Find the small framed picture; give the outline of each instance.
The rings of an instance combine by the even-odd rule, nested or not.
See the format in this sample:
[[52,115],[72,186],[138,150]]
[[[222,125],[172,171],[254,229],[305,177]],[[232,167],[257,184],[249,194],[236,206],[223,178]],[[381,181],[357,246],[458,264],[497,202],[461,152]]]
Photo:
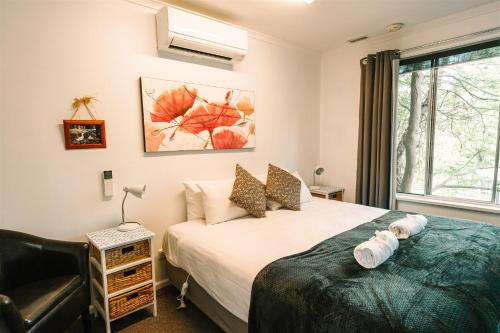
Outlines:
[[66,149],[79,149],[102,148],[106,148],[105,124],[104,120],[64,120],[64,125],[65,143]]

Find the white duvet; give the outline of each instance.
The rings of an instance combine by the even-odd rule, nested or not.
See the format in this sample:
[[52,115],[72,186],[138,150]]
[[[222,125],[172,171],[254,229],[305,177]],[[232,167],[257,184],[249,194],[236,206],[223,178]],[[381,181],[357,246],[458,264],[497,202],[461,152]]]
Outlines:
[[259,271],[268,264],[280,258],[307,250],[322,241],[380,216],[387,212],[386,210],[341,202],[316,198],[311,202],[303,204],[301,211],[281,210],[266,212],[266,218],[259,219],[251,217],[245,217],[214,225],[207,225],[201,220],[190,221],[174,225],[168,228],[165,234],[163,247],[168,261],[175,266],[185,270],[216,300],[229,311],[247,323],[252,284]]

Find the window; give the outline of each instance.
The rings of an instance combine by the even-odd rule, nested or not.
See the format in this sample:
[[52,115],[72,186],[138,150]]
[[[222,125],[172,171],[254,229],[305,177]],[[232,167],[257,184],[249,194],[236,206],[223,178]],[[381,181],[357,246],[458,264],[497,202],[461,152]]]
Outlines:
[[449,198],[457,200],[470,200],[500,204],[500,168],[499,164],[500,142],[500,40],[450,51],[400,61],[395,124],[395,155],[396,161],[395,180],[396,192]]

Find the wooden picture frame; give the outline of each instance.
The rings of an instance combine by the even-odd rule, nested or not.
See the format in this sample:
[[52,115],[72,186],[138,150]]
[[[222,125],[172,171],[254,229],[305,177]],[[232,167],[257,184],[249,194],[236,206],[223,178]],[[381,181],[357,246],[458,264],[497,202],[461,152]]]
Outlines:
[[66,149],[83,149],[102,148],[106,148],[105,120],[63,120],[64,126],[65,145]]

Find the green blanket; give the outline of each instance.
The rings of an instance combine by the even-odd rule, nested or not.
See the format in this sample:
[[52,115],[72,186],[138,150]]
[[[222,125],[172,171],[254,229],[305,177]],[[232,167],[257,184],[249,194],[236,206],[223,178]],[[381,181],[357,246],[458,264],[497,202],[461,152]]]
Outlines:
[[375,269],[363,269],[355,260],[353,254],[354,247],[373,236],[376,230],[387,230],[390,223],[406,215],[402,212],[392,211],[377,219],[326,240],[307,251],[280,259],[266,266],[257,276],[253,283],[249,319],[249,332],[437,332],[489,332],[500,333],[500,238],[500,228],[493,225],[443,217],[427,216],[428,223],[424,231],[406,240],[401,240],[398,248],[392,257]]

